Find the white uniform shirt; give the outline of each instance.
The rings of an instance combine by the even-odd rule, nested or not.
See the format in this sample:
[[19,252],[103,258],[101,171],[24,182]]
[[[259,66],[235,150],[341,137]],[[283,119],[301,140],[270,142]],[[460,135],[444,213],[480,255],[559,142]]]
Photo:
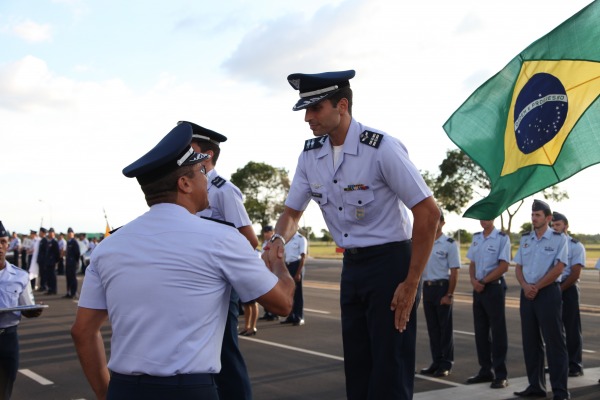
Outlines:
[[307,242],[306,238],[302,235],[300,233],[296,232],[289,241],[285,244],[285,262],[289,263],[300,260],[302,254],[306,254],[307,250]]
[[204,210],[200,211],[197,215],[211,218],[232,223],[237,228],[252,225],[251,221],[243,204],[243,196],[240,190],[235,185],[230,182],[218,177],[216,170],[214,169],[207,174],[208,184],[208,189],[209,207]]
[[198,218],[179,205],[162,203],[152,206],[150,210],[103,240],[92,253],[91,262],[87,270],[78,306],[93,309],[107,309],[112,326],[111,357],[107,367],[113,371],[124,374],[148,374],[156,376],[196,373],[216,373],[220,371],[220,353],[232,285],[244,302],[258,298],[272,289],[279,279],[265,267],[263,262],[247,244],[246,238],[230,226]]
[[582,243],[566,235],[568,240],[567,244],[568,246],[568,262],[566,263],[560,278],[562,282],[569,277],[571,273],[572,266],[579,264],[583,267],[585,267],[586,254],[585,249]]
[[495,228],[486,238],[482,231],[474,234],[472,243],[467,253],[467,258],[475,263],[475,278],[479,280],[483,279],[490,273],[497,268],[499,261],[503,261],[510,262],[510,240],[508,236]]
[[433,280],[448,279],[450,274],[450,269],[461,267],[458,246],[456,241],[443,234],[438,238],[436,239],[433,245],[432,251],[423,273],[422,278],[425,281]]
[[[0,308],[7,308],[22,305],[30,305],[34,304],[34,298],[29,280],[29,276],[27,272],[5,261],[5,265],[4,269],[0,270]],[[7,328],[19,324],[21,316],[21,312],[6,312],[0,314],[0,328]]]
[[[539,240],[534,230],[526,234],[521,237],[519,248],[514,258],[514,262],[522,266],[523,277],[527,283],[532,284],[536,283],[545,276],[547,272],[559,262],[568,263],[568,249],[566,236],[548,228]],[[560,281],[560,275],[556,280]]]
[[[306,141],[305,148],[300,157],[285,205],[295,210],[304,211],[311,199],[319,205],[328,228],[338,246],[346,248],[363,247],[410,239],[412,235],[412,226],[406,207],[411,208],[431,195],[420,173],[409,159],[406,148],[398,139],[363,125],[352,119],[343,147],[340,161],[335,169],[333,165],[333,151],[327,136]],[[367,130],[383,136],[378,148],[361,142],[361,134]],[[363,135],[365,142],[372,144],[376,142]]]
[[33,251],[31,260],[31,264],[29,267],[29,278],[30,280],[35,279],[38,277],[39,271],[39,266],[37,262],[37,257],[39,253],[39,244],[41,240],[40,236],[35,236],[33,240]]

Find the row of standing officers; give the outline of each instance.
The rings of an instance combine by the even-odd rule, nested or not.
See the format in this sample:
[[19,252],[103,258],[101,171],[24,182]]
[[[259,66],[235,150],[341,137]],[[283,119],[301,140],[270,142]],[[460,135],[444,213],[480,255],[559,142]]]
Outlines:
[[[545,369],[549,372],[554,399],[568,399],[567,378],[583,375],[581,322],[579,307],[579,288],[577,284],[581,270],[585,264],[585,250],[582,244],[568,235],[568,221],[565,215],[557,212],[552,213],[548,204],[536,199],[532,206],[531,218],[533,230],[523,235],[514,259],[517,279],[521,287],[520,309],[523,351],[529,385],[526,389],[513,393],[521,397],[546,397]],[[470,281],[473,287],[473,316],[479,371],[467,380],[468,384],[491,382],[490,388],[498,389],[508,387],[506,360],[508,344],[505,310],[506,283],[504,277],[511,259],[511,248],[509,236],[495,228],[493,220],[482,220],[483,231],[475,234],[468,252]],[[432,252],[423,274],[423,306],[426,319],[433,363],[421,370],[422,374],[444,377],[451,373],[453,358],[452,300],[460,266],[459,252],[455,242],[442,233],[444,219],[442,215],[438,224],[438,229]],[[544,349],[547,356],[547,369],[545,365]]]

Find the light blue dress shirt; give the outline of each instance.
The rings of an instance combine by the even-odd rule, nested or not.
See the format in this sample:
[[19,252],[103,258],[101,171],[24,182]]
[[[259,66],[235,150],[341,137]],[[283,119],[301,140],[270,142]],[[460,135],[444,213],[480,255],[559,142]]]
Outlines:
[[197,213],[197,215],[211,218],[232,223],[237,228],[252,225],[251,221],[243,204],[243,196],[239,188],[227,180],[222,185],[213,183],[213,180],[219,176],[214,168],[207,174],[208,184],[208,191],[209,207]]
[[486,238],[482,231],[474,234],[472,243],[467,253],[467,258],[475,263],[475,278],[478,280],[485,278],[488,274],[497,268],[499,261],[503,261],[510,262],[510,241],[508,235],[502,233],[495,228]]
[[[568,254],[567,237],[555,231],[551,228],[548,228],[539,240],[534,230],[526,234],[521,237],[519,248],[514,258],[514,262],[522,266],[522,270],[525,281],[530,284],[535,284],[543,278],[551,268],[555,266],[557,262],[568,263]],[[556,280],[560,282],[560,275]]]
[[[363,247],[410,239],[412,235],[412,225],[408,215],[407,207],[411,208],[431,195],[419,171],[409,159],[406,148],[399,140],[391,136],[363,125],[352,119],[337,166],[334,168],[332,147],[327,136],[313,139],[305,144],[305,148],[300,157],[285,205],[295,210],[304,211],[311,199],[319,205],[328,228],[338,246],[346,248]],[[361,136],[366,130],[383,136],[378,147],[374,147],[373,141],[360,142]],[[310,147],[315,143],[319,145]]]
[[571,274],[572,266],[579,264],[583,267],[585,267],[585,263],[586,257],[585,248],[582,243],[566,235],[568,240],[568,261],[565,265],[563,272],[561,276],[561,281],[564,281]]
[[[5,265],[4,269],[0,270],[0,308],[9,308],[21,305],[30,305],[34,304],[34,299],[30,284],[29,273],[5,261]],[[7,328],[19,324],[21,317],[21,312],[6,312],[0,313],[0,328]]]
[[457,242],[443,234],[438,238],[436,239],[433,245],[432,251],[423,273],[422,280],[426,281],[433,280],[448,279],[450,274],[450,269],[461,267],[460,260],[459,251]]

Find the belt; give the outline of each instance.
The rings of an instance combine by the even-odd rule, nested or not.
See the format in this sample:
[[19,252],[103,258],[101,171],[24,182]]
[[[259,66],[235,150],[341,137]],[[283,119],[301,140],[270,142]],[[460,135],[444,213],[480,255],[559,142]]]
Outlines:
[[446,279],[440,279],[438,280],[431,280],[423,281],[424,286],[444,286],[448,284],[450,280]]
[[17,330],[17,326],[19,325],[15,325],[13,326],[12,326],[4,328],[0,328],[0,335],[16,332]]
[[487,282],[486,281],[485,286],[490,285],[498,285],[502,284],[503,280],[503,278],[498,279],[493,281]]
[[116,379],[122,381],[133,383],[142,384],[170,385],[175,386],[198,385],[210,385],[214,384],[214,379],[213,374],[206,373],[186,374],[181,374],[172,376],[160,377],[162,376],[142,375],[127,375],[118,373],[111,371],[111,379]]
[[375,245],[366,247],[348,248],[344,249],[344,254],[350,254],[355,255],[368,253],[372,251],[379,250],[384,248],[410,244],[411,239],[403,241],[391,242],[379,245]]

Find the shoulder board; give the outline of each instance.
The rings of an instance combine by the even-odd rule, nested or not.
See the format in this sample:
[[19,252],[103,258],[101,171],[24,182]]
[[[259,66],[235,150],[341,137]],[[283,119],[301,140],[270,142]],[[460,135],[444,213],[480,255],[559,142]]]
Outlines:
[[448,238],[447,241],[450,243],[452,243],[456,241],[452,238]]
[[574,243],[579,243],[579,241],[577,239],[571,238],[571,242]]
[[235,226],[233,223],[226,221],[203,216],[200,217],[200,218],[214,222],[230,226],[235,228]]
[[480,235],[484,232],[477,232],[473,235]]
[[324,144],[327,139],[328,135],[326,135],[319,138],[314,138],[306,140],[304,144],[304,150],[302,151],[307,151],[320,148],[323,147]]
[[556,235],[562,235],[562,233],[555,231],[553,231],[553,234]]
[[499,231],[499,235],[502,236],[507,236],[507,234],[505,232]]
[[522,237],[530,235],[531,231],[530,232],[526,232],[520,235],[522,236]]
[[222,187],[225,183],[227,181],[223,178],[219,176],[216,176],[211,182],[212,184],[218,188]]
[[373,132],[366,130],[360,135],[360,142],[375,148],[378,148],[383,138],[383,134]]
[[117,228],[116,228],[110,231],[109,230],[109,234],[112,234],[118,231],[122,226]]

